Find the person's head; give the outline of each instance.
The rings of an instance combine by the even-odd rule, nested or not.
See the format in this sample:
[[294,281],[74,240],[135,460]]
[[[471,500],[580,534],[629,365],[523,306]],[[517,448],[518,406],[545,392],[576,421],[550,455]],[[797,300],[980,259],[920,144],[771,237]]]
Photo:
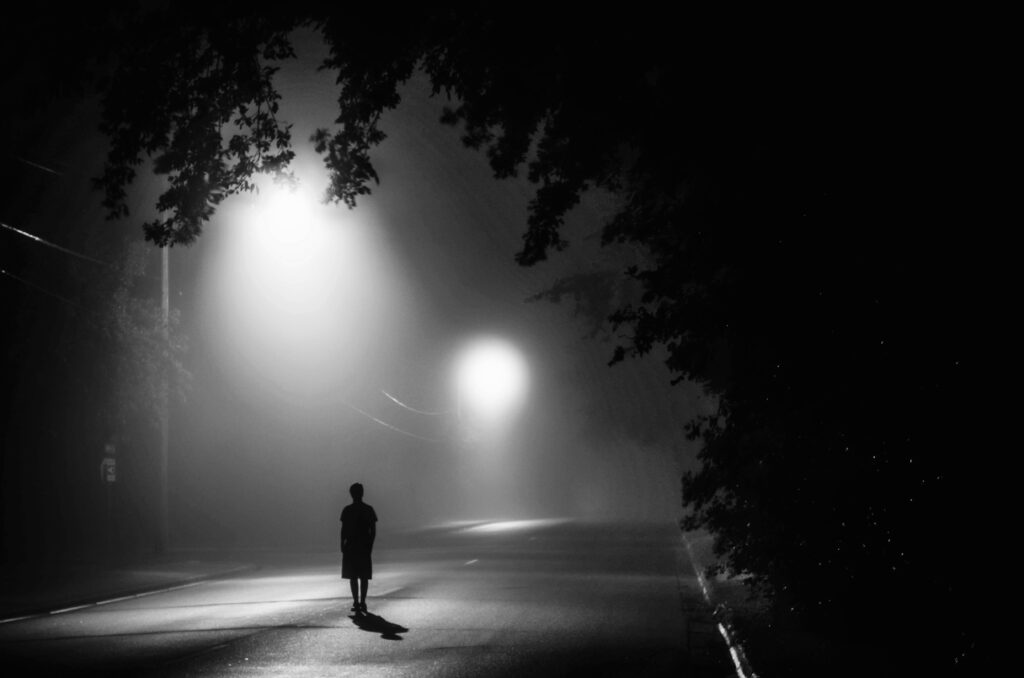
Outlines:
[[349,491],[353,499],[357,501],[361,501],[364,493],[364,489],[362,484],[357,482],[357,483],[352,484]]

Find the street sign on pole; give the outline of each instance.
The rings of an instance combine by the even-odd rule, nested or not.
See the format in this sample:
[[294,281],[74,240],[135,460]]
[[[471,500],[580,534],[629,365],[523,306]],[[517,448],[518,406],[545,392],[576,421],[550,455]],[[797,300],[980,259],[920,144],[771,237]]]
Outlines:
[[100,469],[101,481],[105,487],[107,514],[107,548],[108,554],[112,552],[114,540],[113,507],[113,484],[117,481],[116,448],[112,443],[106,443],[104,451],[104,456],[101,462]]
[[105,483],[112,483],[116,482],[117,473],[116,472],[116,459],[113,455],[113,446],[108,445],[106,449],[106,454],[101,463],[100,472],[101,480]]

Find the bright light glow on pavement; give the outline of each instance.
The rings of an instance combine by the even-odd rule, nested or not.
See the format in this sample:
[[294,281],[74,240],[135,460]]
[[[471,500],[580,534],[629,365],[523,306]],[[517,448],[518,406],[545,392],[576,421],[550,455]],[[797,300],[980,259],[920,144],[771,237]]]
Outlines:
[[477,339],[466,349],[459,360],[456,377],[460,411],[469,411],[488,421],[495,421],[511,414],[524,400],[528,387],[528,371],[526,361],[520,352],[507,341],[497,338]]
[[570,522],[569,518],[548,518],[546,519],[534,519],[501,521],[489,522],[462,529],[466,532],[481,533],[496,533],[520,531],[550,527],[563,524]]

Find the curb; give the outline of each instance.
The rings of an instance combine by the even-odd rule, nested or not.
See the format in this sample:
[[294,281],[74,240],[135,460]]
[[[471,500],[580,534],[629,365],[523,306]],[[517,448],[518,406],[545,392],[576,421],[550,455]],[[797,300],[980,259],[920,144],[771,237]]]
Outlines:
[[729,621],[729,607],[724,603],[716,604],[712,601],[706,579],[703,572],[703,563],[699,562],[694,553],[691,541],[682,530],[681,535],[690,561],[694,568],[704,599],[712,611],[719,632],[722,637],[729,652],[737,678],[758,678],[750,664],[743,647]]

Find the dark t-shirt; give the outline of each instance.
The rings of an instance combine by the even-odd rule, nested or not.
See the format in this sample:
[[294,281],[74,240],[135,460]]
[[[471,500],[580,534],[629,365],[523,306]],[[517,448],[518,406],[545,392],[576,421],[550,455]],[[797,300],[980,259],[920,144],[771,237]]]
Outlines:
[[373,507],[364,503],[353,503],[344,507],[340,517],[342,523],[341,534],[341,543],[347,545],[346,550],[369,551],[372,546],[372,537],[377,517]]

